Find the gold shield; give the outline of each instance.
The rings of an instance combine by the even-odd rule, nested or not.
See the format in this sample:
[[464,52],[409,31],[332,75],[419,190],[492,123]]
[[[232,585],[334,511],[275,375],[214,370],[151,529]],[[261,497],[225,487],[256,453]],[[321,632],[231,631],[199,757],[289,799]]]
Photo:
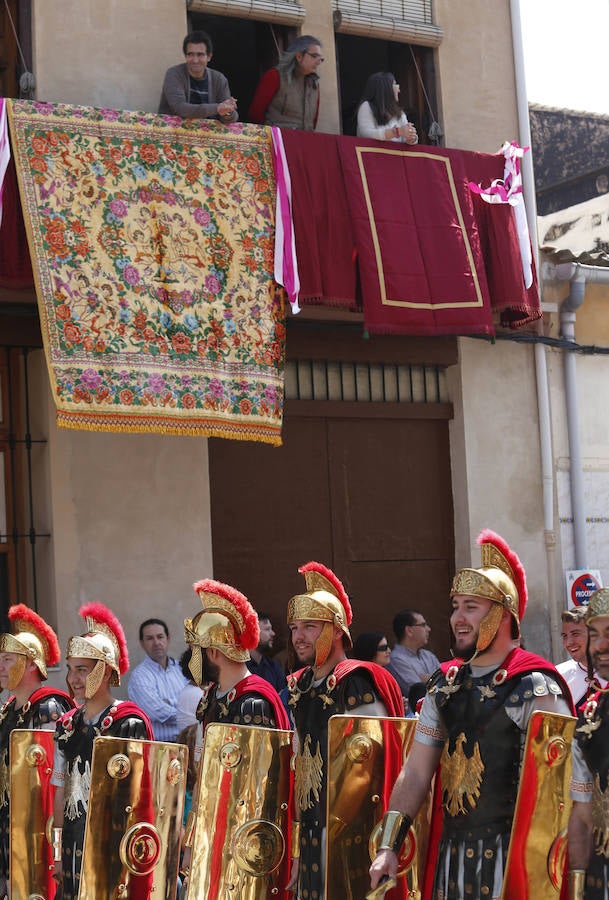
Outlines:
[[289,877],[288,820],[290,785],[291,732],[265,728],[214,723],[206,728],[199,772],[198,797],[187,898],[191,900],[217,900],[227,898],[254,900],[281,895]]
[[[380,835],[380,824],[394,783],[411,748],[416,726],[416,719],[334,716],[329,719],[328,742],[328,769],[326,863],[326,899],[331,900],[340,897],[346,900],[361,900],[370,889],[369,864],[376,854]],[[423,873],[429,837],[432,791],[422,806],[410,830],[400,857],[399,872],[404,877],[388,895],[388,899],[406,896],[420,900]]]
[[39,900],[52,900],[55,896],[55,883],[52,878],[53,870],[51,835],[54,789],[50,783],[53,766],[54,743],[52,731],[16,729],[10,735],[10,896],[16,898],[35,898]]
[[118,900],[147,900],[151,896],[161,900],[175,896],[177,880],[188,756],[188,748],[179,744],[108,737],[97,737],[94,743],[89,800],[85,831],[79,900],[98,900],[103,897]]
[[529,723],[520,777],[519,788],[501,896],[505,900],[516,897],[531,897],[529,886],[534,886],[535,900],[556,900],[560,894],[566,849],[566,832],[571,806],[569,787],[571,772],[571,758],[570,749],[576,723],[573,717],[538,711],[532,715]]

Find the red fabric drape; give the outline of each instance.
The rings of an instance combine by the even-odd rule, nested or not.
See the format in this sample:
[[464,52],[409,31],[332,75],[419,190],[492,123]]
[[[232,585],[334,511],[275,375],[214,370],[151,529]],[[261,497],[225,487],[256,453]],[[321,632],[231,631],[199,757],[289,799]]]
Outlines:
[[355,239],[342,176],[339,152],[339,138],[333,135],[283,129],[282,136],[290,172],[295,239],[301,287],[300,300],[303,305],[314,304],[356,309]]
[[6,172],[3,187],[3,206],[2,223],[0,227],[0,288],[22,289],[33,286],[33,276],[26,233],[19,194],[13,157],[11,156]]
[[469,180],[484,185],[503,176],[504,156],[419,146],[412,148],[386,142],[284,130],[283,135],[292,184],[294,225],[303,305],[314,303],[355,309],[359,303],[358,273],[366,325],[369,331],[402,334],[493,334],[492,312],[499,312],[501,325],[516,328],[541,317],[536,277],[528,292],[525,287],[512,207],[486,203],[468,189]]

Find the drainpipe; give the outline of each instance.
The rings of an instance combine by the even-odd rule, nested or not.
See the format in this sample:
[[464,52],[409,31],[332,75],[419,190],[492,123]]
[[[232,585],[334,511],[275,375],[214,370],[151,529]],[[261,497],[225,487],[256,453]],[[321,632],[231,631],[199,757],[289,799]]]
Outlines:
[[[575,568],[582,569],[587,567],[587,551],[582,459],[580,438],[579,409],[577,394],[576,353],[567,350],[564,354],[564,371],[567,421],[570,461],[570,486],[573,522],[575,558]],[[579,267],[577,267],[570,280],[570,293],[560,306],[561,336],[568,341],[575,344],[575,323],[577,311],[583,304],[586,286],[585,274]]]
[[[555,558],[556,536],[554,525],[554,475],[546,347],[541,343],[535,343],[534,348],[539,428],[544,534],[550,627],[551,652],[554,659],[562,659],[560,611],[562,604],[562,590],[556,586],[556,563]],[[530,123],[524,64],[524,57],[519,0],[510,0],[510,8],[520,145],[531,147]],[[539,264],[537,228],[537,215],[532,155],[530,150],[522,159],[523,192],[536,267],[541,283],[541,274]],[[543,327],[540,321],[539,331]]]
[[[576,373],[576,353],[567,350],[564,357],[564,365],[566,408],[570,461],[570,490],[574,529],[575,567],[585,569],[589,564],[587,551],[586,524],[583,479],[583,468],[580,439],[579,412]],[[575,324],[577,311],[584,302],[586,285],[595,283],[609,285],[609,269],[572,262],[563,264],[544,264],[544,277],[551,281],[570,281],[570,292],[560,307],[561,337],[575,344]]]

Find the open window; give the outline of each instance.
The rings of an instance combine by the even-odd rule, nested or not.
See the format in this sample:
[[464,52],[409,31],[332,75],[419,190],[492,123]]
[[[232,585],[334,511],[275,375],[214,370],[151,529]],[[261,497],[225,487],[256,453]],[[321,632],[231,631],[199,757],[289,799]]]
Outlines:
[[[437,115],[433,50],[430,48],[344,33],[336,33],[337,60],[343,134],[355,135],[357,110],[366,81],[370,74],[381,71],[391,71],[400,85],[400,103],[410,121],[416,126],[421,142],[428,143],[427,136],[432,121]],[[425,94],[429,100],[430,109]]]

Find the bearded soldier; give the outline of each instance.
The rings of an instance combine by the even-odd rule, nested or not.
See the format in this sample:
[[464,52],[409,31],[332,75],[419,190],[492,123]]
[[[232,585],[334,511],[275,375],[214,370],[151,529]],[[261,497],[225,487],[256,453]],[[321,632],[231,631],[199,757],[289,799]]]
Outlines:
[[595,673],[591,693],[580,707],[573,748],[573,773],[571,787],[573,803],[568,832],[569,864],[569,900],[605,900],[609,895],[609,589],[603,587],[591,596],[585,617],[589,635],[588,652],[589,674]]
[[[346,713],[362,716],[404,716],[403,703],[398,683],[383,668],[374,664],[346,658],[346,652],[352,645],[349,629],[352,619],[350,602],[343,585],[332,571],[319,563],[311,562],[298,569],[305,579],[306,591],[293,597],[288,603],[288,624],[291,635],[291,651],[302,668],[288,677],[289,701],[295,724],[294,748],[295,778],[295,819],[292,832],[292,850],[293,862],[289,890],[298,887],[298,896],[310,900],[321,900],[325,895],[326,883],[323,847],[326,829],[331,829],[339,835],[348,825],[342,815],[332,814],[330,822],[326,822],[326,804],[328,777],[328,723],[331,716]],[[361,845],[355,848],[361,869],[363,849]]]
[[56,633],[41,617],[22,603],[11,607],[8,614],[13,632],[0,635],[0,689],[10,691],[10,696],[0,709],[0,898],[6,895],[9,877],[9,797],[10,781],[9,740],[13,729],[35,729],[54,730],[57,719],[74,705],[66,692],[42,685],[47,678],[47,667],[57,665],[61,656]]
[[87,625],[84,634],[70,637],[66,652],[68,685],[79,707],[65,714],[57,724],[55,739],[56,743],[52,782],[57,787],[54,810],[54,852],[56,877],[63,889],[62,900],[74,900],[78,898],[83,845],[91,779],[91,765],[94,741],[99,736],[153,740],[152,726],[146,714],[132,702],[113,699],[111,687],[120,685],[120,678],[129,668],[128,652],[123,628],[114,614],[101,603],[91,603],[80,608],[80,615]]
[[[383,878],[396,876],[398,854],[412,820],[429,790],[432,778],[441,762],[441,785],[443,804],[443,826],[439,844],[435,841],[429,867],[434,882],[424,895],[439,900],[482,900],[502,896],[504,871],[516,803],[522,750],[528,724],[535,709],[568,715],[571,711],[568,688],[550,662],[519,648],[520,623],[527,601],[526,576],[520,561],[502,538],[490,531],[483,531],[478,538],[482,553],[481,569],[465,568],[456,573],[451,590],[452,605],[451,624],[456,658],[442,665],[429,682],[411,750],[394,787],[383,823],[379,852],[370,869],[373,889]],[[518,898],[529,897],[529,885],[523,885]]]

